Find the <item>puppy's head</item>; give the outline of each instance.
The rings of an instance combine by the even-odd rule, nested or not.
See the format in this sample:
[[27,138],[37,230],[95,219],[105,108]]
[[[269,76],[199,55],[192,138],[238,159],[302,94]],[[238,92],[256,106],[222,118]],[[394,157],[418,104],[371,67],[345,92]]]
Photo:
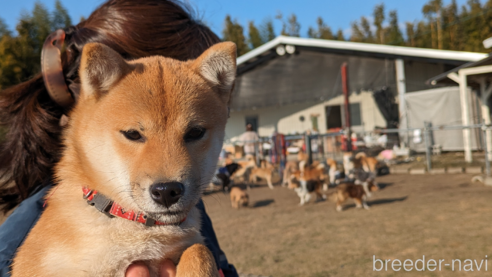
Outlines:
[[249,195],[244,191],[243,190],[239,198],[238,203],[239,205],[244,207],[248,206],[249,202]]
[[230,176],[231,176],[240,168],[242,167],[239,164],[235,163],[231,163],[227,165],[226,166],[227,170]]
[[78,102],[70,116],[71,121],[66,134],[67,149],[73,149],[70,159],[80,165],[91,189],[96,189],[127,208],[146,212],[156,219],[171,222],[181,220],[198,201],[203,188],[208,184],[214,173],[223,140],[226,122],[228,117],[230,97],[236,73],[236,47],[234,43],[226,42],[214,45],[195,60],[182,61],[156,56],[127,61],[107,46],[92,42],[84,47],[80,65],[81,92]]
[[291,174],[289,179],[288,180],[288,186],[286,186],[290,189],[295,189],[300,187],[301,186],[300,181],[300,171],[297,171]]
[[373,179],[369,181],[368,182],[368,187],[371,192],[379,191],[380,188],[379,187],[378,183]]

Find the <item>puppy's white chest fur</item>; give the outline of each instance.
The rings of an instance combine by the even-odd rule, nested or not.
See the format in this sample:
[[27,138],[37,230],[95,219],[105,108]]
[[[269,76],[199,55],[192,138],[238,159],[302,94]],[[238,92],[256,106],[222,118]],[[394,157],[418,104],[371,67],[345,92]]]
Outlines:
[[[193,208],[188,215],[186,220],[178,226],[155,226],[149,227],[139,223],[120,218],[100,218],[91,226],[86,226],[81,234],[85,234],[72,242],[72,247],[62,247],[55,245],[50,249],[46,251],[46,255],[41,262],[51,266],[53,276],[82,276],[96,276],[124,276],[127,266],[136,261],[142,261],[147,264],[150,270],[151,276],[157,276],[158,265],[165,259],[170,259],[176,264],[185,249],[196,243],[204,243],[199,231],[200,227],[200,215],[197,209]],[[54,263],[60,266],[53,268]]]

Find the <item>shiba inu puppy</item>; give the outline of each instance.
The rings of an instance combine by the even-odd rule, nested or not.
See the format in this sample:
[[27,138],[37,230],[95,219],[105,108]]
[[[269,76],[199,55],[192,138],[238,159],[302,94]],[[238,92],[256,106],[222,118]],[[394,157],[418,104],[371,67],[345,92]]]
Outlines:
[[236,209],[239,209],[240,207],[244,207],[248,206],[249,202],[249,197],[247,193],[245,191],[238,187],[232,187],[230,193],[231,206]]
[[84,47],[80,66],[81,90],[79,99],[69,115],[70,120],[64,134],[64,150],[55,170],[57,184],[47,200],[47,207],[14,258],[12,276],[123,276],[127,267],[134,261],[142,261],[148,265],[152,276],[158,276],[158,267],[165,258],[178,263],[176,276],[218,276],[216,264],[209,250],[204,246],[200,231],[200,214],[195,206],[199,200],[203,189],[208,185],[214,173],[222,145],[229,108],[230,96],[236,73],[236,48],[234,43],[225,42],[214,45],[195,60],[180,61],[158,56],[126,61],[116,52],[103,44],[89,43]]

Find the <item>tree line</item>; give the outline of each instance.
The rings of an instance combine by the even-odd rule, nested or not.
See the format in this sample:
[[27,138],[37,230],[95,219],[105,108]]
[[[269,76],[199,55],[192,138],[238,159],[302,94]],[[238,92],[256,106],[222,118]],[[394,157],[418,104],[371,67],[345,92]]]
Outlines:
[[47,36],[56,29],[68,27],[72,25],[72,21],[65,7],[57,0],[51,13],[41,2],[36,2],[31,12],[23,12],[20,17],[19,21],[15,28],[17,32],[16,36],[8,27],[0,17],[0,90],[28,79],[40,72],[40,58],[42,46]]
[[[405,23],[400,26],[397,10],[386,11],[384,4],[375,5],[371,18],[364,16],[350,24],[351,36],[346,36],[341,28],[335,32],[326,24],[321,16],[316,18],[314,27],[309,25],[306,33],[309,38],[359,42],[414,47],[477,52],[490,52],[482,46],[482,41],[492,35],[492,0],[489,0],[483,4],[478,0],[468,0],[466,4],[460,6],[453,0],[446,5],[440,0],[430,0],[421,8],[423,19]],[[238,54],[241,55],[273,39],[277,34],[273,27],[273,19],[266,19],[257,26],[252,20],[248,24],[247,32],[239,22],[227,14],[222,33],[223,39],[235,42],[238,46]],[[285,17],[279,13],[274,18],[282,23],[281,35],[297,37],[301,36],[301,27],[295,14]]]
[[[351,36],[346,36],[341,28],[334,32],[325,22],[322,17],[313,18],[314,26],[308,26],[305,36],[312,38],[393,45],[452,50],[483,52],[489,52],[482,46],[482,41],[492,35],[492,0],[482,3],[478,0],[468,0],[466,4],[459,7],[455,0],[445,5],[442,0],[429,0],[422,8],[423,19],[412,22],[399,23],[397,10],[386,11],[384,4],[376,5],[373,10],[370,18],[363,16],[351,23]],[[32,11],[22,13],[13,33],[8,27],[0,17],[0,90],[28,79],[40,72],[40,55],[42,46],[46,37],[54,30],[72,25],[72,21],[65,7],[57,0],[51,12],[43,3],[36,2]],[[238,47],[238,54],[241,55],[275,38],[278,34],[297,37],[301,37],[301,27],[295,14],[287,16],[279,13],[272,18],[267,18],[257,25],[251,20],[245,28],[235,19],[229,15],[225,17],[222,39],[235,42]],[[274,27],[275,20],[281,22],[282,29],[277,33]]]

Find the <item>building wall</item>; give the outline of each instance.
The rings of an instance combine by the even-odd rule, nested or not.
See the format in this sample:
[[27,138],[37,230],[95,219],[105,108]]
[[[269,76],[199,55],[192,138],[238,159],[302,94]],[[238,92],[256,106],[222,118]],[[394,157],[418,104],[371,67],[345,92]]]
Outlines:
[[413,92],[433,88],[433,87],[425,83],[427,80],[444,72],[449,68],[455,68],[453,67],[446,67],[446,65],[441,63],[433,63],[425,62],[411,61],[405,60],[404,65],[406,88],[406,92]]
[[[258,132],[260,136],[269,136],[277,129],[280,133],[289,134],[302,133],[312,128],[312,124],[310,118],[312,114],[319,114],[318,121],[319,131],[323,133],[327,131],[325,107],[329,105],[343,105],[343,96],[341,95],[321,103],[309,104],[310,103],[292,105],[235,112],[231,112],[231,116],[226,126],[226,140],[232,139],[242,134],[245,130],[245,117],[254,115],[258,116]],[[350,103],[360,103],[362,126],[353,126],[353,131],[369,131],[373,130],[375,126],[385,127],[386,123],[377,106],[370,92],[363,92],[359,93],[352,93],[349,98]],[[306,119],[302,122],[298,119],[302,116]]]

